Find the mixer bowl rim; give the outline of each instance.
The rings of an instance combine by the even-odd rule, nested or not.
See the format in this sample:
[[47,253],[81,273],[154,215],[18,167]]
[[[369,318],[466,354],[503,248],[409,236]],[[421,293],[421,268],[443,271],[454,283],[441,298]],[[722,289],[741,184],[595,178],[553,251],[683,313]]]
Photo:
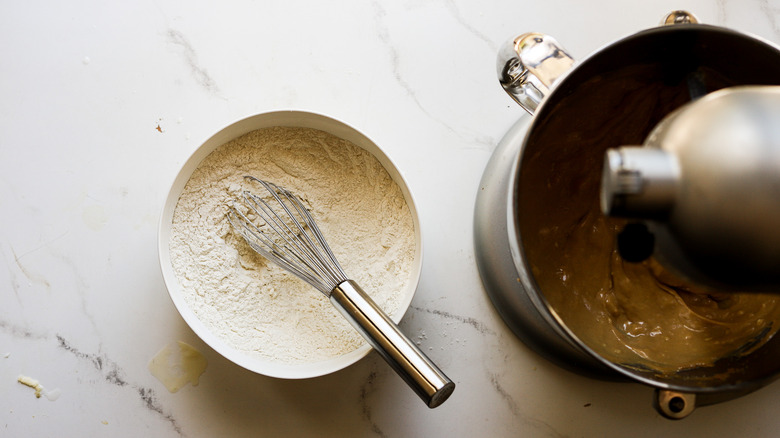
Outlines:
[[649,372],[645,373],[605,359],[586,344],[566,325],[541,292],[531,272],[523,246],[518,223],[520,214],[517,207],[518,186],[525,149],[536,128],[544,121],[548,108],[553,108],[566,90],[559,85],[566,83],[570,77],[576,75],[604,56],[609,56],[609,52],[619,47],[644,38],[653,38],[660,34],[694,32],[711,32],[716,34],[731,35],[743,40],[761,44],[777,51],[780,60],[780,46],[756,35],[723,27],[697,23],[660,26],[641,30],[604,45],[576,63],[559,78],[549,93],[542,101],[536,110],[521,142],[509,175],[509,189],[507,195],[507,231],[512,260],[518,275],[518,281],[541,317],[549,324],[551,328],[576,350],[584,352],[595,361],[620,375],[655,388],[691,393],[720,393],[729,392],[740,393],[755,390],[780,377],[780,367],[772,373],[768,373],[755,379],[708,386],[694,386],[672,381]]

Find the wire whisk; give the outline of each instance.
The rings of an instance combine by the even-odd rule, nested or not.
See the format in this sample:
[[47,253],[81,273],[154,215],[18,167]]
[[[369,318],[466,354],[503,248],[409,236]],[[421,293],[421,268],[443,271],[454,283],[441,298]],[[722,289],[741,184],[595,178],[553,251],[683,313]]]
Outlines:
[[432,409],[447,400],[456,385],[414,344],[406,337],[392,321],[357,284],[348,277],[340,265],[311,214],[299,197],[288,190],[266,181],[250,176],[244,178],[262,188],[261,195],[246,191],[230,205],[227,218],[234,230],[247,242],[252,249],[267,259],[300,278],[324,294],[341,313],[424,401]]
[[297,276],[328,296],[337,285],[348,279],[308,210],[298,198],[289,191],[274,184],[252,177],[245,177],[250,180],[259,183],[266,191],[268,195],[265,199],[248,191],[243,191],[240,205],[245,206],[246,210],[240,208],[235,202],[228,213],[228,219],[233,227],[255,251],[276,264]]

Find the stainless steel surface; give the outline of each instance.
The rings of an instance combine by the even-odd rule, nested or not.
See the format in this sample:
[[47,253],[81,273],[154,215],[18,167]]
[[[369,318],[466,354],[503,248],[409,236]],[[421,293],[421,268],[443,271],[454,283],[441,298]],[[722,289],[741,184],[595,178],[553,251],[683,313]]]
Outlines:
[[[546,89],[539,86],[544,82],[534,77],[513,52],[519,37],[498,55],[499,80],[510,96],[534,117],[513,126],[496,149],[484,172],[475,207],[475,249],[480,275],[490,299],[506,323],[527,345],[556,364],[586,375],[611,379],[626,379],[645,384],[660,390],[695,396],[698,407],[725,401],[752,392],[777,378],[780,367],[776,359],[780,353],[780,338],[776,337],[748,356],[720,360],[712,367],[696,368],[668,376],[606,360],[577,337],[549,304],[537,283],[526,256],[520,225],[524,217],[539,213],[521,209],[519,202],[523,195],[532,196],[541,189],[522,178],[528,157],[552,156],[557,158],[564,152],[541,143],[538,137],[547,124],[561,117],[559,105],[587,90],[595,109],[581,111],[570,121],[573,128],[583,121],[593,121],[594,126],[609,126],[615,115],[600,103],[622,94],[621,84],[603,80],[607,75],[654,78],[682,101],[662,102],[657,95],[648,95],[641,105],[664,111],[644,112],[645,117],[634,126],[611,125],[618,138],[636,138],[638,144],[664,116],[689,100],[723,87],[748,84],[778,84],[780,76],[780,51],[772,44],[736,31],[696,23],[690,14],[675,13],[668,21],[672,24],[644,30],[607,46],[575,64],[567,71],[555,70]],[[600,163],[608,146],[592,141],[582,153]],[[546,44],[550,52],[533,55],[537,59],[555,59],[559,45]],[[556,185],[579,184],[565,174],[556,174]],[[564,200],[548,200],[550,209],[562,208]],[[567,151],[576,150],[576,144],[567,139]],[[594,178],[602,175],[599,166],[593,166]],[[631,114],[639,108],[623,108],[624,114]],[[557,132],[558,136],[567,138],[567,132]]]
[[661,23],[663,25],[690,24],[698,24],[699,22],[698,18],[690,12],[683,10],[676,10],[671,12],[665,16]]
[[696,406],[696,393],[687,393],[669,390],[656,389],[654,404],[659,413],[670,419],[680,419],[684,418],[692,413]]
[[314,219],[296,195],[271,183],[249,176],[245,178],[264,188],[263,197],[247,191],[230,208],[228,218],[233,227],[255,251],[302,279],[327,296],[334,305],[431,409],[440,405],[454,392],[455,385],[425,354],[404,335],[392,321],[355,282],[349,280],[331,250]]
[[509,41],[500,49],[497,61],[497,70],[499,81],[506,92],[531,115],[536,109],[559,77],[566,73],[572,65],[574,61],[553,37],[539,33],[525,33]]
[[607,151],[602,189],[603,208],[606,214],[648,220],[658,235],[655,251],[657,259],[679,273],[697,282],[720,289],[780,291],[780,143],[780,86],[734,87],[712,93],[681,108],[664,119],[640,147],[625,146]]
[[333,289],[330,295],[330,301],[352,324],[374,348],[426,403],[431,409],[441,405],[453,392],[455,385],[419,349],[416,345],[409,340],[387,316],[355,282],[347,280]]
[[535,282],[530,272],[523,266],[518,267],[515,262],[517,256],[522,261],[522,249],[513,243],[519,238],[514,217],[516,213],[512,201],[514,196],[513,189],[521,147],[532,121],[531,116],[524,116],[510,128],[496,148],[483,173],[475,205],[474,224],[475,254],[480,277],[495,308],[512,331],[527,345],[544,357],[559,366],[575,372],[609,380],[619,378],[612,370],[596,361],[569,336],[556,321],[540,294],[536,293]]
[[677,160],[670,154],[658,148],[625,146],[620,148],[610,149],[605,153],[604,166],[602,177],[600,202],[603,214],[615,216],[635,216],[646,215],[650,217],[666,217],[674,206],[681,171]]

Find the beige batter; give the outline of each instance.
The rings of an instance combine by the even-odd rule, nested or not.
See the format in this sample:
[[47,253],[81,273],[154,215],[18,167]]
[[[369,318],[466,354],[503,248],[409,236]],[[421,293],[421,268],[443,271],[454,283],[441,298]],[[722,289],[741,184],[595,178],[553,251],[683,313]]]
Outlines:
[[[550,119],[540,126],[534,141],[530,142],[524,160],[519,197],[520,227],[525,250],[535,278],[546,299],[570,329],[586,344],[607,359],[627,366],[667,373],[711,364],[725,356],[749,353],[764,344],[778,329],[780,322],[780,296],[742,293],[709,293],[688,284],[666,271],[653,258],[641,263],[626,263],[617,252],[616,236],[627,222],[603,216],[599,209],[598,194],[604,149],[625,144],[641,144],[646,134],[666,113],[688,100],[687,89],[651,82],[652,72],[623,72],[619,77],[598,78],[561,102]],[[618,82],[621,92],[610,95],[599,90],[598,81]],[[710,89],[719,88],[716,77],[704,75]]]

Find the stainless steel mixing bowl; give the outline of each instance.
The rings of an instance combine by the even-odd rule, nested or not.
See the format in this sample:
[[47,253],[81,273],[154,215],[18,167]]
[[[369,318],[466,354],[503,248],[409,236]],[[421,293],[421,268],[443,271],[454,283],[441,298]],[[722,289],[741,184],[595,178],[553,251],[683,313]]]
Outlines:
[[[522,231],[534,214],[555,217],[555,210],[566,204],[567,200],[551,198],[538,210],[523,209],[523,198],[543,189],[529,174],[529,156],[542,163],[548,156],[550,162],[569,152],[550,145],[562,143],[554,136],[566,136],[571,132],[551,132],[546,127],[557,118],[572,117],[563,105],[585,92],[594,106],[571,119],[572,130],[580,119],[609,127],[615,113],[602,102],[614,101],[624,91],[614,77],[644,75],[661,81],[679,96],[697,94],[702,85],[710,91],[727,86],[747,84],[780,84],[780,50],[771,43],[729,29],[699,24],[689,14],[670,14],[668,24],[642,31],[607,46],[580,62],[573,63],[565,52],[553,39],[541,34],[526,34],[514,40],[500,55],[498,69],[505,89],[533,115],[521,118],[507,133],[496,149],[485,170],[475,206],[475,247],[480,274],[488,295],[506,323],[522,341],[543,356],[560,366],[591,377],[638,382],[655,388],[655,404],[660,413],[670,418],[682,418],[691,413],[695,407],[731,399],[758,389],[776,378],[780,369],[780,337],[776,336],[762,347],[745,356],[724,358],[711,367],[696,368],[670,375],[664,375],[611,362],[586,345],[553,310],[531,271]],[[686,99],[660,102],[661,96],[648,96],[640,108],[623,108],[624,111],[639,111],[646,119],[633,126],[610,126],[618,144],[639,144],[664,115],[685,103]],[[590,141],[579,141],[570,147],[577,148],[582,170],[579,175],[558,174],[556,185],[579,184],[582,177],[599,178],[605,148]],[[543,65],[550,60],[550,69]]]

